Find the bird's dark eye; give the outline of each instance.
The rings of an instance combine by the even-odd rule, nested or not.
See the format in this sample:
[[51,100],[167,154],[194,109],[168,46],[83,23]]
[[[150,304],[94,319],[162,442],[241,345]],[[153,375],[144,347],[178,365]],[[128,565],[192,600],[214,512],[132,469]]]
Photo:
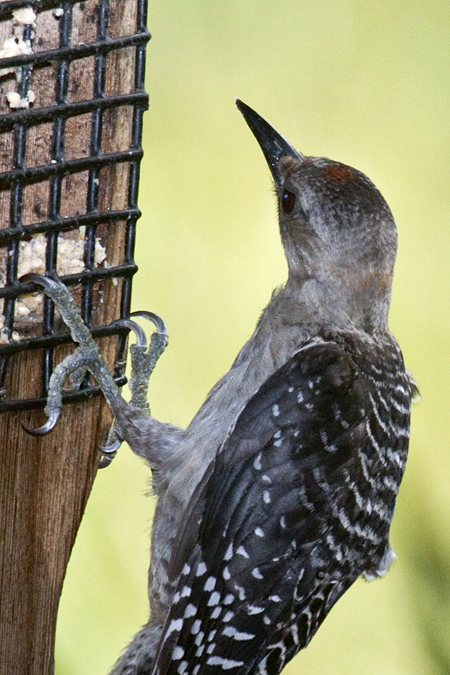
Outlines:
[[281,201],[283,212],[286,214],[290,214],[294,208],[296,200],[296,195],[292,192],[284,189],[282,196]]

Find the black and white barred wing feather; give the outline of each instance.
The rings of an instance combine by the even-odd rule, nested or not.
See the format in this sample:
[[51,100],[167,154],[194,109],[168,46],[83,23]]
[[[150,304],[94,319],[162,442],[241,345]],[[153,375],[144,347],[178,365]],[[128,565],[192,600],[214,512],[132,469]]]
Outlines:
[[190,516],[182,534],[172,570],[173,578],[179,578],[171,610],[164,630],[153,674],[194,675],[226,671],[234,675],[248,673],[277,674],[297,651],[306,645],[337,599],[364,572],[379,565],[388,550],[389,518],[373,513],[370,526],[367,521],[375,487],[363,476],[367,471],[366,447],[372,448],[369,435],[376,422],[371,402],[370,379],[363,377],[343,348],[332,342],[316,340],[302,348],[260,388],[241,413],[229,437],[218,454],[199,492],[194,495]]

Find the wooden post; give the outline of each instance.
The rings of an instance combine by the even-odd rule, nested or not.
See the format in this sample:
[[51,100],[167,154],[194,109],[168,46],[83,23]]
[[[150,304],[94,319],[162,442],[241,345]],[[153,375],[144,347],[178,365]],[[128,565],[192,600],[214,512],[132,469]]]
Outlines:
[[[100,396],[65,406],[55,430],[39,439],[26,434],[21,425],[35,428],[46,420],[41,410],[3,412],[0,416],[0,674],[49,675],[54,672],[54,642],[57,610],[68,560],[98,466],[97,444],[105,441],[111,416]],[[63,141],[55,137],[55,120],[49,116],[21,127],[21,108],[12,109],[8,92],[17,92],[21,85],[16,68],[0,78],[0,118],[17,111],[17,124],[0,133],[0,229],[14,225],[13,190],[20,190],[20,226],[39,233],[38,224],[54,218],[55,223],[72,221],[72,228],[64,233],[45,233],[48,247],[50,238],[77,236],[76,219],[87,214],[126,210],[135,198],[129,181],[138,179],[139,153],[131,161],[109,162],[79,171],[70,170],[53,178],[42,173],[42,179],[22,183],[1,178],[15,169],[55,165],[90,156],[97,142],[96,157],[136,149],[136,108],[130,104],[62,117]],[[57,2],[34,0],[0,3],[0,47],[22,29],[5,7],[30,7],[36,14],[32,51],[37,54],[67,46],[67,50],[99,42],[99,21],[106,26],[108,40],[142,32],[146,4],[141,0],[61,0]],[[96,49],[82,58],[70,58],[65,62],[47,60],[33,66],[28,85],[30,111],[48,110],[57,103],[74,103],[112,96],[125,96],[136,92],[136,61],[139,50],[135,43],[103,53],[101,62]],[[99,271],[127,263],[130,271],[134,222],[132,218],[109,220],[100,216],[93,232],[106,254],[105,261],[92,263],[92,269]],[[5,383],[5,399],[18,400],[41,396],[42,350],[19,351],[11,356]],[[101,279],[94,284],[92,322],[102,327],[120,316],[123,288],[128,287],[128,302],[132,270],[124,281],[119,272],[115,278]],[[42,314],[15,319],[14,329],[20,336],[42,334]],[[101,350],[112,368],[115,356],[117,337],[101,338]],[[26,133],[25,155],[20,158],[15,150],[18,133]],[[54,364],[74,348],[68,344],[55,348]],[[59,77],[61,67],[68,67],[67,79]],[[93,140],[94,122],[102,138]],[[12,249],[5,246],[0,253],[6,259]],[[6,284],[4,261],[2,285]],[[96,92],[100,82],[103,92]],[[82,297],[83,284],[77,293]]]

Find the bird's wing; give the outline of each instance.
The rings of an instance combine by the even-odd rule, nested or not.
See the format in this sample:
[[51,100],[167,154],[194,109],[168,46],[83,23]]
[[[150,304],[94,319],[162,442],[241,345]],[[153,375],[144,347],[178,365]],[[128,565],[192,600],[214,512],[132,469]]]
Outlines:
[[[163,634],[154,672],[159,675],[216,673],[223,669],[234,675],[252,672],[264,660],[267,673],[278,673],[286,660],[307,643],[332,605],[364,570],[355,567],[351,560],[342,562],[356,535],[353,525],[357,516],[354,499],[349,499],[349,483],[358,482],[361,469],[361,449],[366,439],[366,419],[368,408],[367,380],[362,377],[344,350],[334,342],[315,342],[306,345],[264,383],[246,406],[195,494],[172,567],[173,576],[180,578]],[[288,632],[290,644],[283,642]]]

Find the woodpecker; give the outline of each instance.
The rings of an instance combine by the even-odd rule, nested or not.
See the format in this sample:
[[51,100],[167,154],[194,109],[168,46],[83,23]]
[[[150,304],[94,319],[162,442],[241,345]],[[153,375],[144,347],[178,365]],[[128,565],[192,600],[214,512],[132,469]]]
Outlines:
[[152,531],[149,583],[150,618],[114,666],[111,675],[237,675],[277,675],[297,652],[307,645],[337,600],[361,576],[370,580],[385,574],[394,556],[389,543],[389,532],[408,451],[411,400],[416,386],[406,371],[399,346],[388,329],[388,313],[397,243],[396,227],[389,206],[372,182],[361,171],[325,158],[307,157],[295,150],[273,127],[242,101],[236,103],[264,153],[276,187],[280,232],[288,264],[288,282],[273,294],[252,335],[186,429],[158,422],[141,403],[126,404],[111,385],[103,385],[104,367],[97,377],[114,412],[117,438],[125,438],[136,453],[146,459],[152,470],[154,491],[158,498]]

